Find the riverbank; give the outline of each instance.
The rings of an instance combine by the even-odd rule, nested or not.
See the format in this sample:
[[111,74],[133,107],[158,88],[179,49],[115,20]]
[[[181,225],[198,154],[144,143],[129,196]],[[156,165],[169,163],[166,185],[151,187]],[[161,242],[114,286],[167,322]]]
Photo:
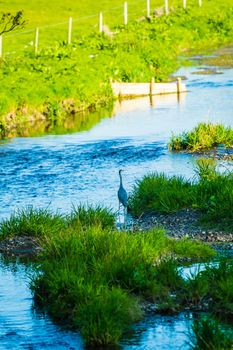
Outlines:
[[[133,219],[129,216],[127,220],[129,223],[126,228],[130,234],[130,232],[138,233],[155,229],[162,228],[168,238],[181,239],[187,239],[196,240],[207,244],[217,251],[229,250],[233,250],[233,231],[226,232],[218,228],[209,228],[200,224],[201,215],[198,210],[188,209],[184,209],[174,213],[164,214],[161,213],[146,215],[138,219]],[[20,236],[14,236],[3,239],[0,242],[0,253],[11,256],[34,257],[38,256],[43,250],[41,240],[37,237],[30,236],[21,234]]]
[[0,76],[2,83],[0,89],[1,100],[0,111],[0,138],[20,136],[30,136],[36,124],[45,124],[44,131],[58,125],[62,125],[69,115],[79,115],[79,111],[90,110],[95,110],[112,103],[114,99],[110,84],[110,78],[116,81],[129,82],[149,82],[153,76],[156,82],[167,81],[169,76],[185,61],[176,57],[206,50],[213,50],[232,41],[232,23],[231,10],[227,1],[223,3],[218,0],[214,6],[204,2],[202,9],[195,6],[188,7],[187,10],[178,7],[173,9],[168,16],[152,17],[149,22],[145,17],[142,21],[130,23],[127,27],[119,26],[116,34],[110,38],[106,35],[95,34],[87,35],[67,46],[63,43],[40,51],[37,56],[26,51],[23,57],[11,57],[1,62]]
[[164,214],[160,213],[148,215],[146,215],[139,219],[135,221],[135,227],[140,230],[149,230],[155,227],[163,227],[168,237],[171,237],[176,239],[187,238],[197,240],[208,243],[212,246],[216,247],[217,246],[221,247],[221,242],[223,249],[233,249],[233,231],[225,232],[218,228],[209,228],[200,224],[201,214],[199,211],[190,209],[184,209],[174,213]]

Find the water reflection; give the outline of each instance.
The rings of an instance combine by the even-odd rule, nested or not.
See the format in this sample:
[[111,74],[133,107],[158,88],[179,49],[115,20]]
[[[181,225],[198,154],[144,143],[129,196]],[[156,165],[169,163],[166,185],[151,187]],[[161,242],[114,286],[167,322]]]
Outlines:
[[83,343],[79,335],[75,333],[61,329],[52,323],[48,317],[41,313],[36,312],[32,308],[32,296],[28,285],[30,281],[30,276],[34,273],[33,269],[34,265],[25,261],[20,260],[4,259],[1,256],[0,265],[0,308],[1,312],[0,317],[0,349],[31,349],[35,350],[48,349],[83,349]]
[[134,327],[135,332],[132,339],[124,340],[121,344],[124,350],[135,350],[133,349],[142,350],[156,350],[154,349],[165,350],[173,349],[176,350],[184,349],[186,350],[191,349],[190,342],[190,338],[191,328],[193,321],[193,317],[191,313],[182,313],[175,316],[164,316],[156,315],[147,317],[142,321],[137,323]]
[[159,108],[177,106],[177,103],[184,103],[187,93],[182,93],[180,94],[175,94],[157,95],[137,98],[135,99],[128,99],[117,101],[116,102],[114,106],[113,113],[115,115],[119,113],[126,113],[130,112],[148,110],[148,108]]
[[[89,112],[71,113],[63,117],[49,117],[45,120],[43,116],[41,117],[30,118],[17,124],[13,127],[8,132],[9,137],[31,137],[47,135],[51,134],[56,135],[61,135],[68,134],[72,132],[78,132],[87,131],[94,127],[98,123],[103,119],[111,116],[112,114],[113,107],[111,104],[107,107],[94,112]],[[3,141],[0,140],[0,146]]]

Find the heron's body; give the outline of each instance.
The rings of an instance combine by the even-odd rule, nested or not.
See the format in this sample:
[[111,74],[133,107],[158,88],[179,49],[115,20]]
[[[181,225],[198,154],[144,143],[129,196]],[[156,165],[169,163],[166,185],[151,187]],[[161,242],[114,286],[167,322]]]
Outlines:
[[127,207],[128,202],[128,198],[127,193],[122,184],[121,183],[118,191],[118,198],[120,203],[125,207]]

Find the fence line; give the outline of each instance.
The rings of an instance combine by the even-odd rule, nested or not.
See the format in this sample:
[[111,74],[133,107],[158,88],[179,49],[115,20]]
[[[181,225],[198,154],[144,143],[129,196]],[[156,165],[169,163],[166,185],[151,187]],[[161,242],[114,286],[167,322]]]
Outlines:
[[36,28],[35,37],[35,54],[39,53],[38,52],[39,37],[39,28]]
[[69,18],[68,34],[68,42],[67,40],[69,46],[70,43],[71,45],[72,35],[72,17]]
[[[103,34],[104,28],[104,14],[107,14],[114,10],[122,8],[122,5],[108,9],[97,14],[94,14],[73,19],[71,16],[68,21],[61,22],[59,23],[42,26],[40,28],[41,29],[56,27],[60,25],[67,25],[67,45],[71,44],[72,40],[73,22],[79,22],[82,20],[93,18],[98,18],[95,25],[99,27],[99,32]],[[35,54],[39,53],[38,52],[39,42],[39,28],[27,30],[12,34],[6,34],[4,38],[14,37],[14,36],[26,34],[35,32],[34,42],[30,42],[29,46],[34,46]],[[151,0],[139,0],[131,2],[130,1],[130,5],[143,2],[145,7],[144,6],[145,12],[145,17],[149,18],[151,14]],[[123,7],[123,18],[122,20],[125,26],[128,24],[128,2],[124,2]],[[163,10],[165,15],[169,15],[169,0],[164,0],[164,5]],[[4,56],[3,55],[3,40],[1,35],[0,38],[0,57]],[[187,0],[180,0],[181,2],[183,1],[183,8],[186,9],[187,4]],[[196,0],[200,8],[202,5],[202,0]]]
[[147,18],[151,17],[150,16],[150,0],[147,0]]
[[124,4],[124,25],[127,25],[128,23],[128,4],[126,1]]
[[169,7],[168,0],[165,0],[165,14],[168,15],[169,13]]

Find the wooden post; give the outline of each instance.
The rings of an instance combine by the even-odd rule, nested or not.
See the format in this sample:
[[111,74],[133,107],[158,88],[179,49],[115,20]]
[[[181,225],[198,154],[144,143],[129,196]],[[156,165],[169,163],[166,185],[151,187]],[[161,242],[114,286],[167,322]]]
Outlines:
[[186,0],[183,0],[183,8],[186,9]]
[[0,37],[0,57],[1,59],[3,54],[2,45],[2,34]]
[[199,7],[203,6],[202,5],[202,0],[198,0]]
[[103,16],[102,12],[100,12],[99,17],[99,32],[102,33],[103,31]]
[[177,93],[180,94],[182,92],[181,79],[179,76],[177,79]]
[[68,34],[68,45],[71,44],[72,36],[72,17],[69,18]]
[[39,53],[38,52],[39,37],[39,28],[36,28],[35,35],[35,54]]
[[128,23],[128,5],[126,1],[124,4],[124,25],[127,25]]
[[154,77],[151,78],[150,87],[150,96],[154,95],[153,94],[153,89],[155,81]]
[[169,13],[169,9],[168,0],[165,0],[165,14],[168,15]]
[[147,0],[147,18],[151,17],[150,16],[150,0]]

